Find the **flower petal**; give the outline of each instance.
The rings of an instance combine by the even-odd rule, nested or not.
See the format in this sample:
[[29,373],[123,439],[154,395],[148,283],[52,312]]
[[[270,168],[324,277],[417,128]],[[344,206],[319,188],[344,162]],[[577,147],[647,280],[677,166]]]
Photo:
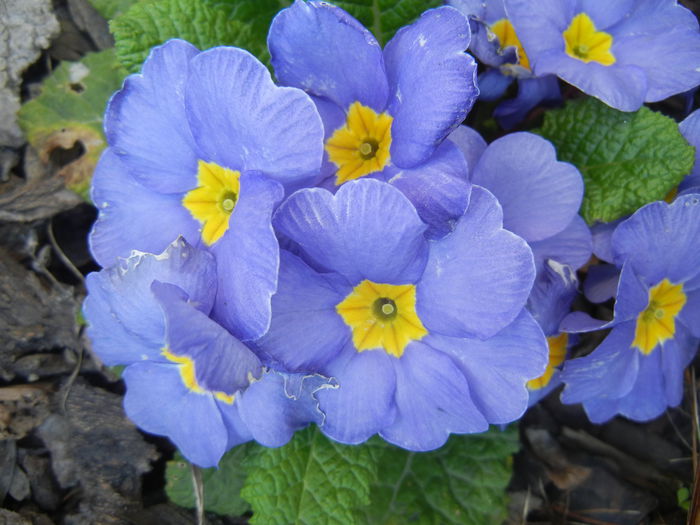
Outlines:
[[267,330],[270,323],[270,299],[277,287],[279,263],[279,247],[271,223],[272,211],[283,196],[282,186],[273,181],[254,173],[246,173],[241,176],[241,195],[231,216],[229,229],[220,240],[210,248],[216,257],[218,280],[217,293],[212,317],[226,327],[237,337],[244,341],[260,338]]
[[575,215],[572,221],[564,230],[545,239],[529,243],[533,253],[538,271],[543,268],[546,260],[551,259],[570,266],[575,269],[579,269],[590,260],[592,253],[592,239],[591,232],[585,222],[579,215]]
[[427,11],[414,23],[399,30],[385,48],[384,55],[390,89],[388,112],[393,116],[391,156],[393,163],[401,167],[414,167],[430,156],[438,145],[463,121],[478,96],[476,84],[476,64],[473,58],[464,52],[470,41],[470,32],[467,18],[454,8],[442,7]]
[[512,129],[523,121],[531,110],[542,103],[552,104],[561,101],[561,92],[558,79],[553,75],[544,75],[544,76],[528,78],[520,78],[518,81],[518,92],[516,98],[504,101],[495,108],[494,112],[494,116],[502,127],[507,130]]
[[127,165],[121,161],[111,148],[107,148],[101,157],[93,176],[91,197],[100,214],[89,235],[90,250],[96,261],[103,267],[110,267],[117,263],[117,257],[128,257],[132,250],[154,253],[160,253],[180,235],[195,245],[199,242],[198,224],[181,204],[181,194],[165,194],[154,192],[138,182],[130,175]]
[[460,125],[449,135],[448,139],[458,147],[467,161],[470,177],[482,154],[488,146],[486,142],[476,130],[464,125]]
[[456,337],[491,337],[515,319],[524,305],[535,277],[535,270],[531,251],[525,241],[503,228],[501,207],[493,196],[482,188],[474,185],[468,211],[457,223],[453,232],[440,240],[432,242],[428,262],[421,280],[417,286],[417,313],[428,331]]
[[426,162],[412,169],[401,170],[388,182],[401,190],[409,199],[415,207],[420,217],[429,227],[425,235],[429,238],[440,238],[452,231],[454,224],[464,213],[468,205],[471,185],[468,181],[468,170],[464,157],[459,149],[450,142],[446,140]]
[[432,450],[443,445],[450,433],[470,433],[488,430],[488,423],[471,398],[470,385],[451,357],[419,342],[412,342],[406,349],[401,359],[392,361],[396,374],[396,391],[395,398],[397,413],[394,422],[381,430],[380,435],[388,441],[409,450],[421,451]]
[[335,274],[319,274],[307,266],[302,260],[283,249],[281,253],[281,260],[278,291],[272,298],[272,319],[269,331],[255,343],[274,359],[281,362],[285,368],[292,371],[307,372],[317,371],[336,356],[349,340],[351,333],[336,311],[336,307],[350,292],[352,288]]
[[530,314],[524,308],[515,321],[491,338],[482,341],[474,338],[462,339],[431,335],[425,340],[426,344],[448,354],[457,362],[469,385],[470,399],[490,424],[504,424],[519,418],[527,408],[529,395],[526,385],[527,380],[539,377],[545,370],[548,359],[548,346],[542,330]]
[[619,279],[620,271],[616,266],[609,264],[601,264],[589,267],[584,284],[584,294],[589,301],[596,303],[601,303],[615,297]]
[[189,461],[203,468],[215,467],[227,449],[228,434],[216,401],[210,394],[199,394],[187,389],[180,376],[178,365],[144,362],[133,364],[124,370],[123,377],[127,385],[127,389],[124,401],[125,410],[130,419],[143,430],[153,434],[167,436]]
[[197,159],[195,146],[185,113],[184,100],[184,87],[191,59],[199,53],[195,47],[182,40],[171,40],[153,49],[144,64],[142,74],[129,76],[125,81],[123,88],[110,99],[105,116],[105,131],[109,144],[126,165],[129,172],[140,182],[152,190],[167,193],[187,191],[196,185]]
[[274,217],[274,224],[279,233],[296,242],[311,261],[323,268],[335,271],[345,277],[353,284],[365,279],[379,283],[404,284],[416,280],[424,268],[427,245],[423,235],[426,228],[410,201],[397,189],[388,184],[370,179],[360,179],[343,184],[335,195],[323,189],[312,189],[300,190],[288,198],[280,207]]
[[583,180],[578,170],[571,164],[557,161],[555,149],[549,141],[531,133],[520,132],[509,134],[491,143],[481,157],[472,176],[472,182],[486,188],[496,197],[503,208],[503,226],[528,241],[539,241],[562,231],[568,226],[576,215],[583,196]]
[[271,24],[268,38],[271,60],[277,79],[283,84],[300,88],[315,96],[326,98],[346,110],[355,100],[379,112],[384,110],[388,94],[388,89],[381,48],[374,36],[349,14],[337,7],[321,2],[305,2],[298,0],[292,6],[279,12]]
[[266,67],[246,51],[237,48],[219,47],[202,53],[191,61],[185,99],[188,120],[203,160],[239,171],[258,171],[284,184],[315,178],[320,167],[323,154],[323,126],[315,106],[308,96],[298,89],[278,87],[274,84]]
[[325,415],[325,421],[320,428],[327,435],[340,443],[355,444],[363,442],[392,422],[395,416],[395,408],[393,398],[396,387],[396,378],[391,358],[385,351],[377,350],[357,352],[351,342],[346,345],[342,354],[322,371],[324,375],[335,378],[340,386],[337,390],[325,389],[317,393],[320,409]]

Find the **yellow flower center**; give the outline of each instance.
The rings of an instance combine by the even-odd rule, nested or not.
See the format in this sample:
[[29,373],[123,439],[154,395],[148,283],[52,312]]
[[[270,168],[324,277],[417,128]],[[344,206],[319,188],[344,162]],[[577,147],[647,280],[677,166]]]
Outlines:
[[649,300],[647,308],[639,314],[636,323],[635,338],[631,345],[647,356],[656,346],[671,338],[675,335],[675,318],[683,308],[687,300],[682,284],[673,284],[669,279],[665,279],[649,290]]
[[612,35],[602,31],[597,31],[594,23],[590,17],[584,13],[580,13],[572,19],[570,26],[563,32],[563,36],[566,46],[566,53],[570,56],[586,63],[591,62],[597,62],[603,65],[608,66],[613,64],[617,61],[611,51],[613,40]]
[[490,30],[495,34],[498,39],[500,46],[499,51],[503,51],[509,47],[515,47],[516,49],[518,59],[518,63],[522,68],[530,69],[530,64],[529,59],[518,37],[512,24],[509,20],[504,18],[497,21],[490,26]]
[[240,172],[222,167],[212,162],[206,162],[199,160],[197,173],[198,187],[190,191],[184,196],[182,203],[195,219],[203,225],[201,233],[203,241],[210,246],[220,239],[229,228],[230,217],[237,203],[240,193]]
[[195,393],[201,394],[210,393],[217,399],[228,404],[232,404],[236,398],[234,394],[227,394],[221,391],[214,391],[210,392],[201,387],[197,382],[195,370],[195,364],[193,360],[186,356],[179,356],[170,352],[167,348],[164,348],[161,353],[168,360],[179,365],[181,378],[187,389]]
[[353,344],[358,352],[380,348],[395,357],[400,358],[410,341],[422,339],[428,333],[416,312],[416,291],[414,285],[396,285],[375,283],[365,279],[341,302],[336,306],[336,310],[352,331]]
[[527,382],[527,387],[531,390],[538,390],[547,386],[550,382],[556,368],[562,364],[565,358],[568,341],[568,334],[562,333],[555,336],[548,337],[547,340],[549,351],[549,358],[546,369],[543,375]]
[[386,113],[377,114],[374,110],[355,101],[349,108],[345,125],[335,130],[332,136],[326,141],[325,146],[330,161],[334,163],[338,169],[336,173],[336,185],[373,173],[382,171],[390,162],[391,131],[392,117]]

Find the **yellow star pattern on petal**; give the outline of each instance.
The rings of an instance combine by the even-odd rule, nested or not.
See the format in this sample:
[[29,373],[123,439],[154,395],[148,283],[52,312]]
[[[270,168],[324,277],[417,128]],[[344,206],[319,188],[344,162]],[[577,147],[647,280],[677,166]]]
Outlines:
[[649,300],[647,308],[639,314],[636,322],[635,335],[632,345],[645,355],[650,354],[657,346],[665,341],[674,337],[675,333],[675,319],[686,303],[687,299],[682,284],[673,284],[669,279],[664,279],[649,290]]
[[592,62],[596,62],[605,66],[609,66],[615,63],[616,59],[611,50],[613,42],[613,37],[608,33],[601,31],[597,31],[593,21],[586,13],[579,13],[572,20],[570,25],[563,33],[567,54],[586,63]]

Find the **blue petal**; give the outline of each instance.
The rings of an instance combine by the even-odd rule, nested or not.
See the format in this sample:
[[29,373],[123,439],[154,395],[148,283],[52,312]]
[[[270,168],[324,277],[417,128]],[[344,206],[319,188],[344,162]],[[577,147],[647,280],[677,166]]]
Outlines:
[[197,159],[195,146],[185,113],[184,100],[184,87],[191,59],[198,54],[198,50],[190,44],[181,40],[171,40],[152,50],[144,65],[142,75],[130,75],[125,81],[123,88],[111,98],[105,116],[105,131],[109,144],[125,163],[130,173],[151,190],[167,193],[187,191],[196,185]]
[[470,338],[459,339],[432,335],[425,339],[425,344],[448,354],[457,362],[469,385],[469,397],[490,424],[504,424],[519,418],[527,408],[529,395],[525,382],[543,374],[548,361],[548,346],[543,333],[538,324],[527,311],[523,310],[513,323],[491,338],[482,341],[478,339]]
[[[641,422],[652,420],[661,415],[669,407],[666,397],[666,391],[662,363],[662,352],[655,351],[648,355],[639,355],[639,369],[635,385],[628,395],[619,400],[617,407],[620,414],[630,419]],[[682,375],[682,370],[675,369],[674,373]]]
[[[88,333],[92,340],[95,351],[108,364],[125,364],[141,360],[144,348],[151,349],[145,355],[150,358],[158,355],[165,339],[163,312],[151,291],[151,284],[156,280],[173,284],[184,290],[198,309],[207,314],[212,307],[216,276],[212,256],[205,252],[194,248],[179,238],[160,255],[136,252],[126,260],[121,260],[117,266],[89,275],[87,280],[88,292],[96,294],[92,299],[88,296],[84,311],[89,324]],[[126,343],[131,337],[135,343],[114,346],[114,338],[118,335],[117,342]]]
[[187,389],[181,378],[178,365],[145,362],[132,364],[124,371],[123,376],[127,386],[124,404],[127,415],[138,426],[145,431],[154,434],[167,436],[190,462],[204,468],[215,467],[227,449],[228,441],[228,433],[217,404],[212,395],[196,393]]
[[503,96],[510,85],[512,84],[514,77],[502,74],[498,68],[490,68],[478,76],[477,83],[479,91],[479,99],[485,101],[493,101],[497,100]]
[[392,362],[395,358],[380,350],[357,352],[351,342],[346,345],[342,354],[325,368],[322,373],[337,380],[340,388],[322,390],[317,393],[320,409],[326,416],[321,429],[326,435],[339,442],[350,444],[361,443],[391,423],[395,416],[395,408],[393,399],[396,388],[396,378]]
[[272,319],[269,331],[256,344],[274,359],[282,363],[286,369],[294,371],[316,371],[337,355],[350,338],[350,331],[334,308],[351,292],[351,287],[335,274],[320,274],[311,269],[299,258],[286,251],[282,251],[278,290],[272,299]]
[[271,215],[274,208],[284,195],[281,186],[275,182],[253,173],[245,173],[240,177],[241,195],[230,218],[229,229],[211,249],[216,258],[218,279],[217,295],[212,316],[236,336],[243,340],[257,339],[267,331],[270,321],[270,299],[277,287],[279,260],[279,247],[271,223]]
[[546,336],[558,335],[561,321],[569,312],[573,301],[577,294],[578,281],[574,269],[568,265],[562,264],[554,260],[549,260],[538,274],[527,303],[527,307],[542,328]]
[[575,215],[570,224],[562,231],[552,236],[542,240],[529,243],[533,253],[538,271],[543,268],[546,260],[551,259],[570,266],[575,269],[579,269],[590,260],[592,253],[592,243],[591,232],[585,222],[579,215]]
[[191,61],[185,99],[188,119],[202,159],[213,162],[234,170],[258,171],[284,184],[311,181],[318,174],[323,154],[323,126],[315,106],[308,96],[298,89],[277,87],[273,82],[266,67],[246,51],[237,48],[219,47],[202,53]]
[[700,194],[688,194],[678,197],[671,205],[660,201],[646,205],[617,227],[612,237],[612,242],[616,265],[620,265],[623,261],[627,261],[649,286],[654,285],[666,278],[675,283],[684,283],[684,292],[700,288],[700,250],[697,243],[700,238]]
[[415,207],[420,217],[429,227],[425,235],[429,238],[441,238],[452,230],[455,223],[464,213],[467,207],[472,186],[468,181],[468,169],[464,157],[459,149],[450,142],[446,140],[426,162],[412,169],[401,170],[389,180],[389,183],[400,189],[409,199]]
[[601,264],[589,267],[584,284],[583,293],[589,301],[596,303],[601,303],[615,297],[619,279],[620,271],[616,266],[609,264]]
[[634,336],[635,322],[628,322],[615,327],[600,345],[590,354],[584,357],[566,361],[562,374],[562,381],[567,384],[561,396],[561,401],[568,404],[583,402],[592,399],[602,399],[614,401],[626,396],[633,388],[637,379],[640,362],[643,358],[642,354],[631,347]]
[[539,241],[562,231],[568,226],[576,215],[583,196],[583,180],[578,170],[571,164],[557,161],[555,149],[549,141],[530,133],[520,132],[507,135],[491,143],[481,157],[472,176],[472,182],[486,188],[496,197],[503,208],[503,226],[528,241]]
[[612,247],[612,234],[619,224],[628,217],[624,217],[608,223],[595,223],[591,229],[593,248],[593,254],[603,261],[611,263],[614,261],[614,257]]
[[680,320],[693,336],[700,338],[700,291],[696,290],[686,294],[686,302],[682,309],[678,315],[678,320]]
[[288,198],[280,207],[274,217],[274,224],[279,233],[296,242],[313,263],[343,275],[353,284],[365,279],[379,283],[398,284],[415,281],[420,275],[424,266],[428,243],[424,239],[425,226],[411,203],[400,191],[388,184],[370,179],[359,179],[343,184],[335,196],[323,189],[312,189],[300,190]]
[[536,2],[529,0],[503,0],[509,18],[516,29],[518,36],[531,60],[537,63],[538,56],[543,52],[552,49],[564,49],[564,43],[562,33],[568,26],[575,13],[576,4],[575,0],[540,0]]
[[[691,145],[695,147],[695,160],[693,169],[689,175],[683,180],[679,186],[679,190],[682,191],[696,186],[700,186],[700,108],[694,111],[679,124],[679,131]],[[696,193],[700,192],[699,189]]]
[[338,388],[336,384],[319,375],[289,375],[270,370],[261,379],[253,383],[241,396],[237,402],[241,416],[247,424],[255,440],[265,446],[275,447],[283,445],[289,441],[295,431],[313,422],[322,426],[325,417],[318,407],[317,392],[329,388]]
[[112,149],[108,148],[101,157],[93,176],[91,198],[99,212],[99,216],[90,233],[89,240],[91,252],[97,262],[104,267],[110,267],[117,263],[117,257],[128,257],[132,250],[154,253],[160,253],[180,235],[193,244],[199,243],[198,224],[183,206],[181,194],[162,194],[149,189],[138,182],[130,175],[127,165],[122,162]]
[[429,332],[458,337],[491,337],[515,319],[523,307],[534,281],[535,271],[532,254],[525,241],[503,228],[501,207],[493,196],[482,188],[474,186],[468,210],[458,222],[453,232],[440,240],[432,242],[428,262],[423,276],[417,286],[417,313]]
[[613,25],[619,22],[626,20],[633,9],[638,0],[617,0],[614,2],[609,2],[598,0],[579,0],[579,11],[585,13],[590,16],[598,30],[607,30]]
[[476,84],[476,64],[473,58],[464,52],[469,43],[470,35],[468,20],[458,11],[450,7],[442,7],[427,11],[414,23],[399,30],[385,48],[384,55],[390,89],[388,112],[393,116],[391,153],[392,163],[404,168],[413,167],[425,161],[442,141],[463,121],[478,96]]
[[458,147],[467,161],[470,177],[481,156],[487,147],[487,143],[477,131],[467,126],[461,125],[454,130],[447,138]]
[[185,294],[176,286],[155,281],[151,288],[165,314],[166,324],[166,337],[169,351],[175,355],[188,357],[194,361],[196,381],[205,390],[232,395],[248,386],[252,378],[260,377],[262,370],[261,362],[250,349],[232,336],[222,327],[194,307]]
[[553,75],[546,75],[544,76],[518,79],[518,92],[516,98],[511,100],[507,100],[498,105],[494,112],[494,116],[502,127],[507,130],[513,128],[522,122],[531,110],[542,103],[552,104],[561,101],[562,98],[557,77]]
[[279,12],[271,24],[268,39],[272,65],[280,83],[300,88],[315,96],[327,98],[345,110],[354,102],[358,101],[380,113],[385,109],[388,93],[388,88],[381,48],[375,38],[356,20],[340,8],[321,2],[304,2],[297,0],[292,6]]
[[401,359],[392,361],[396,372],[396,391],[395,398],[397,410],[395,421],[380,431],[381,436],[388,441],[408,450],[423,451],[435,449],[443,445],[450,433],[470,433],[488,430],[488,422],[474,403],[467,380],[452,358],[447,355],[419,342],[414,342],[408,345]]

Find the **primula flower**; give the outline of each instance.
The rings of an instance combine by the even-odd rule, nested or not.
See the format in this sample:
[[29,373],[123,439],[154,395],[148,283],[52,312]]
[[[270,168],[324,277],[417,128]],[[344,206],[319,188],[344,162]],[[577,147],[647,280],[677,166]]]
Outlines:
[[152,51],[139,75],[128,76],[122,89],[111,98],[105,117],[105,128],[109,146],[97,166],[93,181],[92,197],[100,213],[89,240],[94,257],[104,268],[116,264],[116,257],[126,257],[134,249],[158,254],[181,234],[191,244],[209,249],[217,262],[217,291],[212,315],[241,338],[254,339],[266,331],[269,323],[270,297],[276,289],[279,247],[270,223],[271,211],[283,197],[283,185],[305,184],[317,175],[322,155],[322,124],[312,101],[299,89],[275,87],[265,66],[243,49],[220,47],[202,52],[182,40],[172,40]]
[[393,186],[374,180],[362,179],[344,184],[335,195],[322,188],[300,190],[283,203],[272,220],[277,230],[295,244],[300,257],[283,251],[278,294],[273,297],[273,317],[270,330],[259,342],[261,349],[293,372],[318,372],[338,380],[338,390],[318,392],[319,406],[326,418],[320,429],[332,438],[345,443],[359,443],[378,432],[388,441],[410,450],[428,450],[441,446],[449,434],[485,431],[490,423],[507,423],[521,416],[527,405],[528,394],[524,382],[543,373],[547,358],[546,344],[540,327],[523,307],[534,278],[533,256],[523,240],[502,228],[502,211],[492,195],[475,186],[467,213],[457,221],[453,231],[439,241],[426,241],[424,234],[426,227],[407,198]]
[[531,109],[543,102],[552,103],[561,100],[561,94],[557,78],[553,75],[535,76],[531,69],[529,59],[523,48],[516,32],[506,13],[503,0],[448,0],[447,4],[456,8],[469,17],[472,36],[469,48],[480,61],[490,67],[477,77],[481,100],[496,100],[502,97],[507,89],[514,80],[518,80],[518,93],[515,99],[505,101],[499,104],[494,111],[494,116],[502,127],[509,129],[520,123]]
[[463,52],[469,44],[470,33],[467,19],[455,9],[444,7],[427,11],[414,23],[399,30],[383,50],[373,35],[345,11],[322,2],[297,2],[277,15],[271,25],[268,40],[272,64],[280,84],[301,88],[311,95],[318,108],[325,126],[325,159],[322,171],[323,185],[333,190],[347,181],[367,176],[391,182],[409,197],[436,236],[450,230],[448,222],[462,215],[468,203],[469,185],[465,178],[466,164],[455,147],[442,141],[466,116],[478,94],[475,82],[476,65],[472,57]]
[[292,376],[267,370],[252,351],[209,317],[216,290],[215,262],[211,254],[194,248],[179,238],[160,255],[136,252],[113,267],[87,276],[88,295],[83,308],[94,351],[108,365],[128,365],[122,374],[127,386],[124,402],[127,415],[144,431],[169,437],[189,460],[203,467],[215,466],[223,454],[233,446],[254,438],[266,446],[279,446],[287,442],[295,430],[312,421],[322,422],[322,415],[317,409],[313,394],[318,389],[330,387],[329,382],[319,376]]
[[505,0],[505,7],[536,75],[553,74],[613,107],[623,111],[635,111],[645,102],[655,102],[688,90],[700,84],[700,37],[696,16],[673,0],[620,0],[613,2],[594,2],[587,0],[550,0],[535,2],[524,0]]
[[595,320],[583,312],[572,313],[562,322],[562,329],[571,332],[584,332],[607,328],[613,329],[592,354],[566,362],[562,375],[566,386],[561,398],[564,403],[582,403],[591,421],[601,424],[618,413],[636,421],[650,420],[662,414],[666,408],[678,405],[682,398],[684,370],[696,353],[700,336],[700,250],[697,243],[700,238],[700,194],[688,194],[678,198],[671,204],[656,202],[643,207],[616,228],[612,236],[612,248],[615,264],[621,271],[616,296],[613,321],[608,322]]

